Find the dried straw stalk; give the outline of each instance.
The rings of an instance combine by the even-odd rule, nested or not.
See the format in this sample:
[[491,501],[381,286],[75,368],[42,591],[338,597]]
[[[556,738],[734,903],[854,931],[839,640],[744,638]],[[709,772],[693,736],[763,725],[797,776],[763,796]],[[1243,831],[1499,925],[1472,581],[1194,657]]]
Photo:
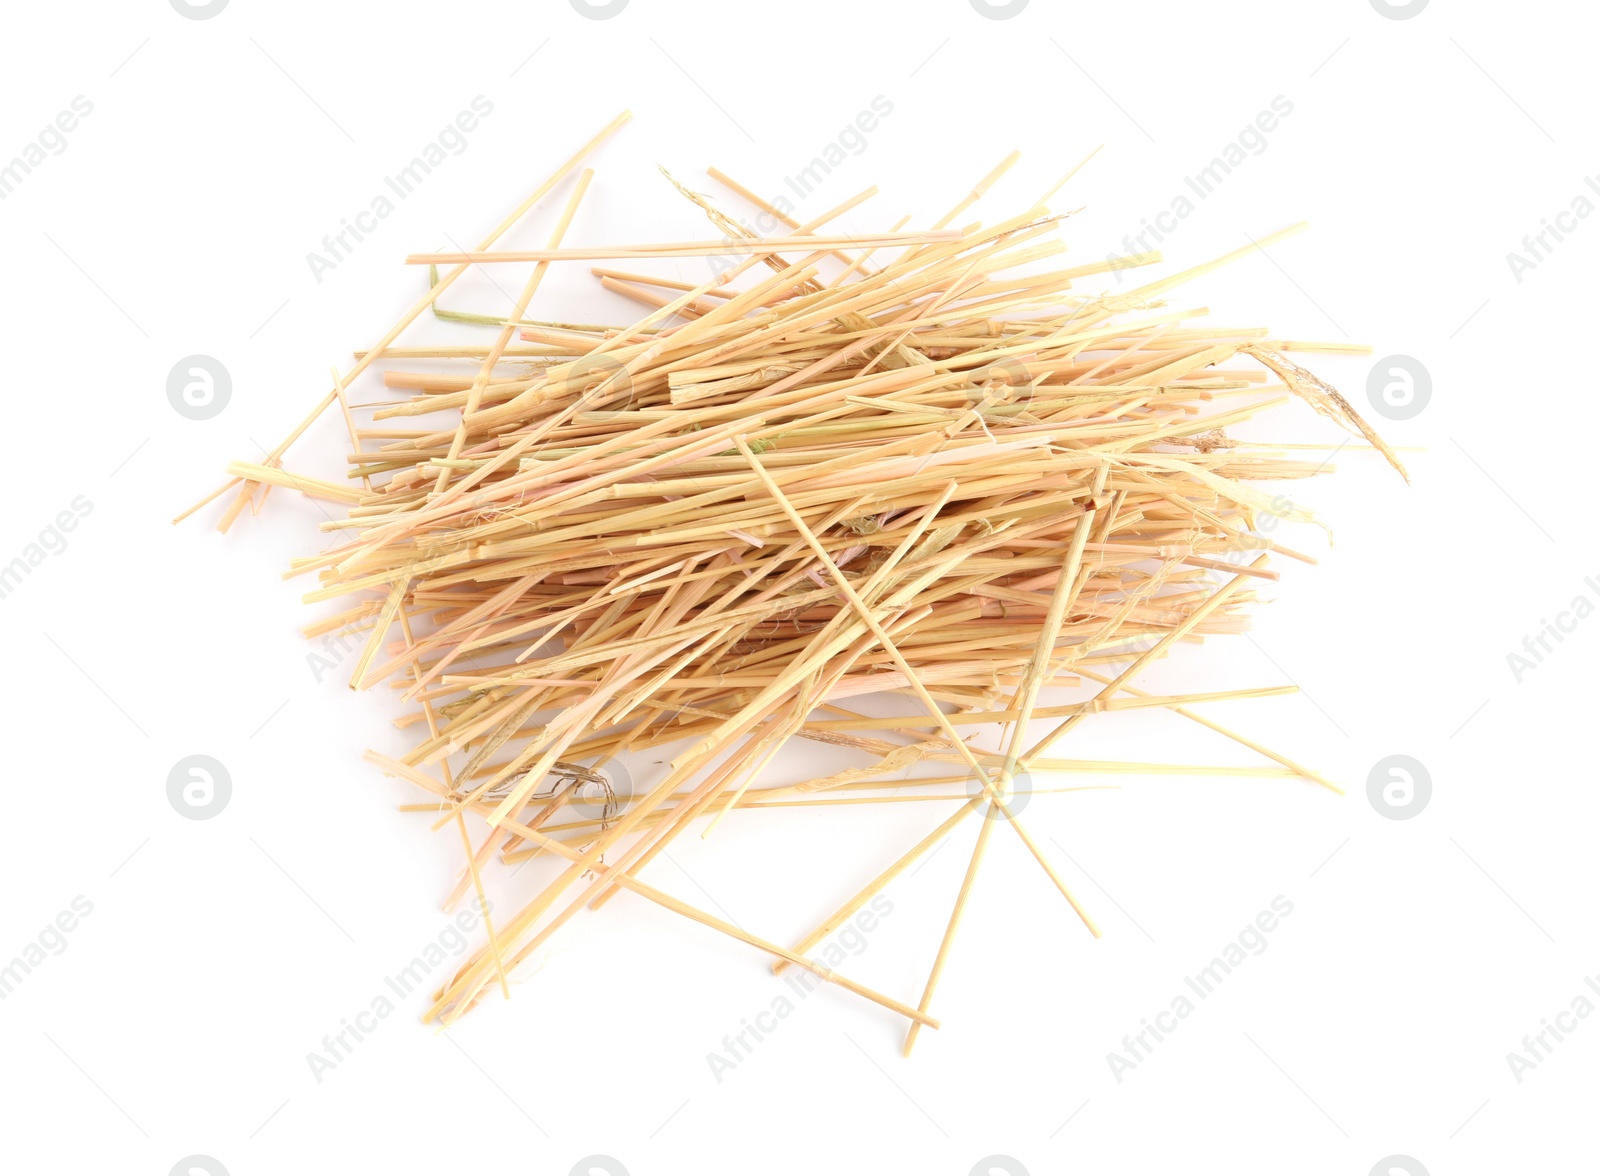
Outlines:
[[[1292,692],[1291,686],[1151,696],[1131,682],[1177,643],[1240,631],[1256,584],[1277,579],[1270,555],[1316,562],[1255,533],[1261,511],[1310,518],[1252,484],[1310,476],[1326,466],[1235,442],[1225,431],[1294,396],[1398,460],[1340,396],[1284,353],[1364,349],[1270,339],[1265,329],[1218,330],[1164,296],[1246,251],[1114,295],[1078,289],[1110,264],[1038,270],[1064,248],[1045,199],[997,223],[950,228],[1017,160],[1011,155],[931,228],[858,236],[817,231],[876,192],[874,188],[801,225],[714,169],[710,175],[793,230],[781,238],[756,238],[705,198],[673,182],[725,235],[715,240],[599,248],[562,246],[594,173],[583,171],[544,250],[494,251],[497,241],[627,120],[625,113],[576,153],[471,252],[413,255],[410,264],[452,265],[293,431],[263,462],[233,462],[222,530],[277,485],[348,507],[343,540],[291,570],[317,579],[307,601],[356,600],[307,632],[367,631],[350,686],[393,681],[423,731],[408,754],[367,760],[433,795],[434,827],[454,826],[467,860],[448,902],[484,892],[484,870],[545,853],[562,863],[435,994],[426,1016],[453,1022],[580,910],[625,888],[908,1017],[908,1053],[928,1013],[995,826],[1012,832],[1094,935],[1100,935],[1014,808],[1025,772],[1294,776],[1340,791],[1320,774],[1192,710],[1194,705]],[[646,885],[640,873],[677,836],[741,810],[911,801],[950,803],[955,809],[788,950]],[[986,813],[917,1008],[846,979],[805,954],[973,813]],[[1072,761],[1050,750],[1099,711],[1164,708],[1233,740],[1272,766]],[[739,256],[724,275],[697,285],[627,269],[593,268],[605,287],[650,309],[636,322],[617,326],[527,320],[543,276],[557,261]],[[435,303],[470,264],[536,263],[504,318],[441,310]],[[285,450],[335,401],[348,426],[350,486],[282,470]],[[859,766],[796,785],[758,786],[775,754],[798,738],[854,752]],[[376,361],[459,363],[458,373],[386,368],[384,385],[404,391],[359,428],[345,390]],[[485,346],[395,347],[399,336],[426,310],[494,330]],[[607,764],[666,744],[684,745],[643,796],[613,796]],[[885,691],[914,701],[916,713],[873,719],[839,704]],[[1040,706],[1043,688],[1098,682],[1086,701]],[[600,818],[561,819],[584,791],[607,792]],[[924,763],[956,772],[907,782],[887,779]],[[438,415],[448,422],[387,429],[376,422]],[[970,734],[984,724],[1002,730],[992,745]]]

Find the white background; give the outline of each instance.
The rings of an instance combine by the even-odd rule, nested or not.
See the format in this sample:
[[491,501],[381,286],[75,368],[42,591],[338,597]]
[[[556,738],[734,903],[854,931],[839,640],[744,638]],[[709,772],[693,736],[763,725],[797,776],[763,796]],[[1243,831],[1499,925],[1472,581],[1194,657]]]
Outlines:
[[[1518,684],[1506,656],[1600,577],[1593,509],[1595,217],[1517,282],[1505,258],[1600,172],[1587,7],[1435,2],[1412,20],[1385,19],[1367,2],[1072,5],[1036,0],[1010,20],[985,19],[964,0],[790,6],[636,0],[612,20],[585,19],[566,3],[233,3],[208,21],[138,2],[12,6],[6,18],[0,161],[17,153],[80,94],[94,110],[0,205],[9,473],[0,562],[10,562],[79,495],[93,510],[1,605],[9,704],[0,958],[19,954],[79,894],[94,910],[0,1005],[4,1171],[164,1173],[196,1153],[234,1173],[489,1170],[562,1174],[595,1153],[630,1173],[951,1173],[998,1154],[1026,1173],[1198,1171],[1364,1175],[1396,1153],[1440,1174],[1587,1170],[1600,1028],[1591,1017],[1518,1083],[1506,1058],[1600,973],[1593,905],[1593,661],[1600,620],[1587,620]],[[416,996],[319,1084],[305,1057],[443,929],[460,842],[395,807],[417,797],[358,761],[364,747],[403,747],[389,690],[353,696],[337,672],[315,681],[298,627],[316,616],[281,570],[322,543],[319,509],[283,491],[224,538],[213,507],[176,529],[167,520],[217,483],[224,462],[270,448],[423,287],[403,254],[475,240],[622,107],[636,119],[593,159],[598,175],[568,241],[601,243],[712,235],[653,165],[711,193],[707,164],[773,194],[880,94],[894,111],[804,205],[806,217],[876,182],[883,193],[841,222],[854,231],[935,220],[1013,146],[1024,159],[974,215],[1009,215],[1102,142],[1106,147],[1057,200],[1078,262],[1113,251],[1280,94],[1294,111],[1162,247],[1173,264],[1200,262],[1302,218],[1313,228],[1184,292],[1219,322],[1414,356],[1432,373],[1432,401],[1411,421],[1373,420],[1406,454],[1413,486],[1354,445],[1292,494],[1331,526],[1284,533],[1323,562],[1286,568],[1250,635],[1186,649],[1141,682],[1153,690],[1299,683],[1301,695],[1214,707],[1215,716],[1328,773],[1349,795],[1286,779],[1070,779],[1122,788],[1035,798],[1028,817],[1106,932],[1092,942],[1009,832],[998,830],[933,1010],[945,1023],[902,1060],[903,1021],[840,990],[816,994],[719,1083],[706,1056],[783,990],[758,953],[627,896],[562,931],[513,988],[442,1035],[419,1023]],[[648,880],[770,938],[790,942],[938,821],[941,805],[742,814],[651,867]],[[971,824],[887,893],[895,906],[845,972],[915,1003],[972,843]],[[1148,1060],[1116,1081],[1105,1058],[1280,894],[1294,913]],[[478,94],[494,111],[394,215],[319,283],[305,260]],[[1261,761],[1167,713],[1135,712],[1087,725],[1062,754],[1243,765]],[[234,381],[226,411],[194,423],[167,404],[167,371],[193,352],[218,357]],[[225,763],[234,795],[218,818],[186,821],[167,802],[167,771],[191,753]],[[1367,800],[1367,771],[1393,753],[1427,765],[1433,798],[1417,818],[1389,821]],[[621,321],[633,313],[574,266],[539,294],[536,315]],[[330,414],[291,455],[297,468],[337,477],[343,429]],[[1333,427],[1296,408],[1252,425],[1251,437],[1339,442]],[[1370,359],[1315,364],[1364,409]],[[502,314],[504,296],[474,275],[453,292],[455,307]],[[506,243],[541,244],[569,188],[563,186]],[[775,783],[842,766],[811,747],[777,764]],[[540,880],[533,868],[495,890],[511,910]]]

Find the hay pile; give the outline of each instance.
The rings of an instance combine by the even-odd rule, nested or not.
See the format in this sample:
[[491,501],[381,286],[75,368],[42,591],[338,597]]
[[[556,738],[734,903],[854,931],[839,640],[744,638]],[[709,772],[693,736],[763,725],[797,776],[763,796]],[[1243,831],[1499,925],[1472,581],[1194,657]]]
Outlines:
[[[547,250],[491,253],[497,238],[622,121],[568,163],[475,252],[410,258],[454,267],[322,402],[341,405],[353,440],[348,487],[284,471],[282,446],[262,464],[234,463],[236,496],[223,527],[277,484],[348,505],[339,543],[294,567],[320,581],[307,600],[356,602],[306,631],[365,630],[352,686],[399,681],[418,740],[408,755],[368,759],[437,796],[427,808],[468,850],[455,902],[492,870],[543,852],[566,860],[437,993],[427,1016],[459,1017],[579,910],[625,887],[892,1008],[922,1026],[990,832],[1015,834],[1094,931],[1017,812],[1036,775],[1085,768],[1052,752],[1096,711],[1163,706],[1231,737],[1266,760],[1259,772],[1329,781],[1188,708],[1206,700],[1285,692],[1283,688],[1152,697],[1132,681],[1175,643],[1236,632],[1273,555],[1306,559],[1256,533],[1261,512],[1305,519],[1271,484],[1317,473],[1323,464],[1240,444],[1227,430],[1294,396],[1383,447],[1335,392],[1283,356],[1293,350],[1355,350],[1271,340],[1265,330],[1216,330],[1165,296],[1226,259],[1115,294],[1095,293],[1112,267],[1150,263],[1154,256],[1052,269],[1063,219],[1041,201],[992,224],[957,222],[1010,164],[1009,159],[929,231],[826,237],[818,231],[870,192],[776,239],[758,238],[694,192],[725,238],[713,242],[562,250],[591,174],[580,175]],[[640,875],[672,839],[734,809],[925,800],[943,821],[919,845],[888,850],[885,870],[791,950],[758,938],[649,886]],[[918,1008],[865,988],[805,954],[967,815],[985,812],[969,869]],[[652,309],[631,326],[535,322],[527,311],[549,266],[580,258],[628,265],[592,270],[607,287]],[[513,311],[503,319],[443,312],[436,300],[468,266],[494,262],[500,275],[534,263]],[[796,738],[849,749],[856,767],[799,785],[764,787],[763,768]],[[399,332],[427,310],[484,324],[479,346],[395,347]],[[380,359],[387,387],[407,392],[358,428],[343,386]],[[617,764],[661,744],[684,744],[657,785],[635,794]],[[648,273],[652,258],[712,255],[720,272],[697,286]],[[884,691],[904,696],[901,720],[865,717],[854,701]],[[1043,686],[1097,685],[1080,703],[1039,706]],[[1088,763],[1093,771],[1142,770],[1142,765]]]

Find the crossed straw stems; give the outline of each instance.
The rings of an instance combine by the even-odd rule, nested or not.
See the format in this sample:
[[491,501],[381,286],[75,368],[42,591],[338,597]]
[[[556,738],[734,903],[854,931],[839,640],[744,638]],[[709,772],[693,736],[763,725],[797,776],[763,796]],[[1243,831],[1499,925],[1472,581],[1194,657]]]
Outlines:
[[[956,731],[957,722],[972,722],[973,715],[947,716],[896,643],[930,610],[914,603],[921,589],[943,576],[970,553],[960,548],[944,560],[922,561],[912,572],[896,573],[960,485],[954,478],[926,505],[888,558],[857,586],[850,582],[816,532],[847,518],[871,497],[864,494],[845,503],[815,530],[761,461],[750,429],[761,422],[747,419],[706,430],[690,451],[654,460],[681,463],[730,443],[800,538],[791,548],[806,547],[850,608],[838,611],[817,636],[812,654],[791,664],[723,728],[727,738],[713,743],[709,735],[675,762],[665,781],[613,823],[602,820],[600,832],[588,846],[576,849],[541,828],[569,796],[534,797],[533,789],[557,763],[572,736],[604,713],[626,685],[653,671],[658,682],[717,642],[717,636],[690,629],[643,649],[631,651],[613,660],[587,699],[571,707],[544,732],[544,737],[469,792],[461,791],[445,757],[466,744],[482,726],[459,733],[443,733],[427,686],[483,633],[499,610],[538,579],[534,574],[520,578],[419,643],[413,636],[405,600],[414,575],[429,570],[421,561],[403,574],[374,577],[389,583],[389,591],[376,613],[374,631],[358,662],[351,685],[367,685],[400,668],[409,669],[412,684],[405,697],[421,700],[431,738],[420,760],[440,765],[442,782],[417,765],[369,752],[366,758],[390,774],[406,778],[441,798],[445,811],[438,824],[456,824],[469,864],[450,901],[455,902],[469,885],[484,897],[481,870],[500,832],[531,846],[531,853],[548,849],[569,864],[535,899],[500,928],[487,919],[489,942],[437,994],[425,1018],[443,1017],[447,1025],[473,1007],[493,981],[508,994],[508,973],[586,904],[601,905],[620,889],[629,889],[669,909],[776,956],[775,970],[794,964],[891,1009],[911,1021],[904,1051],[910,1053],[922,1025],[938,1025],[928,1012],[996,821],[984,819],[919,1005],[914,1009],[842,976],[803,954],[974,811],[1002,816],[1094,936],[1100,932],[1047,859],[1012,807],[1013,778],[1041,761],[1051,746],[1090,714],[1119,705],[1162,705],[1265,755],[1297,774],[1335,788],[1320,776],[1176,704],[1177,700],[1148,695],[1129,685],[1132,678],[1229,601],[1248,581],[1265,576],[1266,555],[1261,556],[1196,607],[1115,677],[1103,677],[1079,664],[1073,667],[1103,685],[1087,703],[1079,704],[1030,749],[1026,744],[1030,726],[1039,715],[1038,696],[1043,684],[1081,656],[1077,649],[1056,661],[1055,647],[1065,621],[1095,569],[1085,563],[1085,549],[1099,523],[1099,541],[1104,546],[1127,490],[1104,493],[1112,459],[1097,457],[1091,490],[1056,575],[1048,607],[1024,675],[1002,715],[1013,724],[1004,756],[974,750]],[[624,113],[559,169],[471,253],[414,257],[413,263],[448,261],[455,264],[374,348],[364,353],[346,376],[335,374],[333,391],[262,463],[234,463],[234,477],[205,502],[239,485],[239,494],[223,516],[219,529],[226,530],[252,501],[258,511],[272,485],[289,485],[313,495],[356,504],[367,501],[372,487],[367,466],[360,470],[368,496],[281,470],[282,455],[329,406],[338,402],[357,451],[361,442],[344,391],[466,269],[483,261],[525,259],[538,263],[505,321],[495,342],[485,353],[476,377],[458,401],[464,412],[433,478],[433,492],[423,504],[398,519],[368,528],[353,549],[345,549],[332,570],[337,573],[362,566],[387,542],[434,520],[441,520],[489,499],[467,493],[572,419],[582,406],[598,404],[655,356],[655,325],[677,314],[699,317],[702,325],[726,322],[799,289],[815,289],[816,262],[827,256],[839,256],[849,267],[832,285],[836,286],[857,269],[878,278],[884,271],[867,271],[864,263],[874,248],[887,244],[907,244],[920,249],[969,247],[965,235],[944,229],[1016,161],[1015,153],[989,174],[933,230],[920,234],[887,234],[869,238],[822,238],[811,235],[817,227],[864,199],[869,191],[803,226],[790,221],[795,237],[654,247],[647,254],[626,250],[561,250],[559,246],[594,173],[584,171],[544,252],[487,254],[488,248],[628,118]],[[848,669],[872,649],[881,650],[892,661],[944,740],[965,762],[982,790],[859,892],[792,950],[773,944],[645,884],[635,876],[677,834],[721,797],[723,802],[711,825],[743,802],[749,785],[781,746],[804,726],[813,708],[827,698]],[[673,256],[679,253],[742,252],[750,254],[728,277],[765,262],[778,272],[751,290],[730,296],[717,288],[721,281],[690,288],[676,298],[656,298],[657,309],[633,327],[621,331],[588,351],[590,359],[639,345],[625,363],[617,362],[607,379],[488,460],[464,460],[469,431],[516,419],[522,407],[520,398],[484,410],[493,370],[508,347],[550,263],[567,257]],[[887,332],[869,333],[834,356],[791,370],[764,391],[769,397],[800,384],[811,375],[877,342],[884,345],[858,376],[896,352],[924,318],[944,305],[984,284],[970,276],[984,255],[979,256],[927,306],[907,310]],[[477,748],[457,776],[471,777],[532,713],[531,701]],[[989,231],[998,242],[1022,240],[1060,218],[1044,217],[1042,200],[1025,214]],[[681,798],[675,793],[733,740],[749,735],[744,751],[708,774],[708,778]],[[689,589],[668,611],[664,600],[651,618],[669,628],[702,598]],[[398,619],[406,641],[401,655],[375,666],[385,631]],[[592,877],[578,896],[525,942],[521,941],[571,887],[587,874]],[[605,863],[605,854],[648,820],[661,831],[629,846],[615,863]],[[488,818],[490,835],[474,849],[463,817],[469,809]],[[424,670],[423,654],[468,631],[469,639]],[[814,256],[792,267],[776,260],[777,249],[811,248]],[[1116,632],[1140,599],[1131,592],[1128,601],[1101,631],[1104,637]],[[1181,356],[1201,367],[1238,347]],[[1068,332],[1071,319],[1052,335],[1028,341],[1036,353]],[[544,808],[527,822],[516,819],[532,800],[545,800]],[[625,292],[638,289],[609,272],[604,279],[610,288]],[[1199,271],[1195,270],[1144,289],[1153,294]],[[1290,365],[1291,371],[1272,366],[1289,384],[1305,372]],[[850,244],[866,249],[859,257],[850,257],[839,248]],[[1113,363],[1109,359],[1079,378],[1083,382]],[[1205,567],[1216,564],[1190,554],[1183,561]],[[707,295],[729,299],[717,307],[705,301]],[[673,590],[687,582],[685,574],[668,584]],[[508,959],[505,945],[522,943]],[[743,782],[731,789],[726,785],[743,773]],[[673,809],[660,810],[669,799],[678,801]],[[323,592],[349,591],[349,584]],[[894,730],[895,719],[881,725]],[[673,708],[660,706],[657,715]]]

